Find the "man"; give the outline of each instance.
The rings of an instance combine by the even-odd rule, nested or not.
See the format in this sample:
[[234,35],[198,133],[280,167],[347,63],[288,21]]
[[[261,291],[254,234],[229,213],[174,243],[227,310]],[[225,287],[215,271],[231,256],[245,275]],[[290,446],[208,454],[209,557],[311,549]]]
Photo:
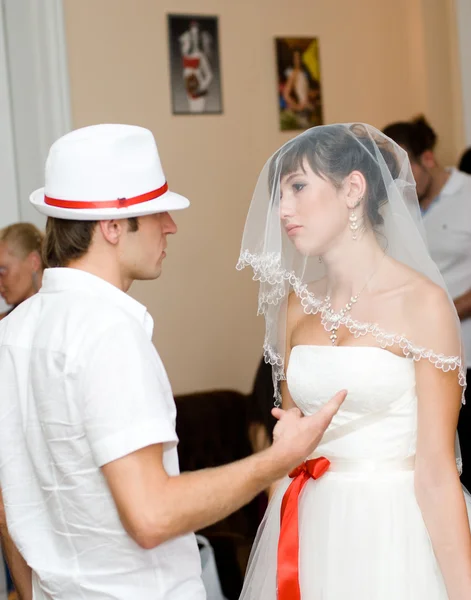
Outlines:
[[134,280],[154,279],[160,275],[168,238],[177,228],[168,211],[186,208],[189,200],[169,191],[152,134],[143,128],[118,125],[99,125],[71,132],[52,146],[46,166],[46,187],[33,193],[30,201],[48,218],[44,254],[47,265],[40,293],[18,306],[0,325],[0,424],[0,478],[5,514],[0,520],[3,546],[21,598],[34,600],[111,598],[122,600],[197,600],[205,598],[196,543],[191,532],[227,516],[311,454],[346,394],[341,392],[315,416],[303,418],[296,412],[275,411],[278,421],[273,447],[229,466],[179,475],[175,428],[175,405],[165,370],[151,341],[153,321],[144,307],[125,293]]
[[422,116],[409,122],[400,122],[389,125],[384,129],[384,133],[395,141],[407,151],[416,183],[416,187],[430,252],[442,275],[455,304],[461,322],[467,370],[468,387],[466,392],[467,404],[462,408],[458,426],[463,463],[462,483],[471,490],[471,292],[471,176],[452,168],[444,168],[438,162],[434,153],[437,137],[433,130]]

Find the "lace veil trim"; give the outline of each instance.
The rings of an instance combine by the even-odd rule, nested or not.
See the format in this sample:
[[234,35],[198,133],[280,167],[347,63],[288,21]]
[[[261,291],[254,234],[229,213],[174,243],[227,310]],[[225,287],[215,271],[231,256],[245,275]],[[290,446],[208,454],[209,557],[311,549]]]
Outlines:
[[[324,319],[344,325],[357,338],[369,334],[374,337],[381,348],[385,349],[394,345],[398,345],[406,357],[418,361],[422,359],[428,360],[438,368],[445,372],[452,370],[458,370],[459,383],[463,388],[463,404],[464,402],[464,389],[466,385],[466,372],[460,356],[446,356],[416,345],[409,340],[405,336],[387,332],[376,324],[360,322],[353,319],[348,315],[341,317],[337,315],[329,319],[328,313],[324,311],[325,305],[324,301],[315,296],[308,290],[308,286],[301,281],[293,271],[288,271],[280,266],[280,255],[276,253],[267,253],[259,255],[252,254],[246,250],[241,253],[236,269],[241,270],[248,266],[252,267],[254,274],[253,279],[262,283],[267,283],[272,287],[268,292],[264,291],[259,293],[258,314],[266,315],[270,305],[276,306],[285,295],[285,283],[289,282],[293,290],[300,299],[305,314],[313,314],[322,313]],[[285,378],[283,357],[275,351],[269,341],[265,338],[264,349],[265,361],[274,367],[274,377],[277,383]]]

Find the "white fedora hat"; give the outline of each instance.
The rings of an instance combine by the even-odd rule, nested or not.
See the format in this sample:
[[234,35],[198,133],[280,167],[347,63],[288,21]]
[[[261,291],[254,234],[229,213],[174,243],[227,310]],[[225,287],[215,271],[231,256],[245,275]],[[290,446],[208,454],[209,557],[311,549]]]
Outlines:
[[103,220],[127,218],[183,209],[189,206],[189,200],[169,190],[152,132],[144,128],[128,125],[102,124],[75,130],[56,141],[50,149],[45,168],[45,187],[34,191],[29,199],[38,211],[50,217],[75,220]]

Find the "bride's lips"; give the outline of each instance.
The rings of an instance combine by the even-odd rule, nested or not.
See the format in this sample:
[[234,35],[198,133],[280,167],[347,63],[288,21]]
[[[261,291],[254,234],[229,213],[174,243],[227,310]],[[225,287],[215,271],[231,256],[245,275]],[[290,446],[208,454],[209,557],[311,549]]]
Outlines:
[[287,235],[290,236],[295,235],[301,228],[301,226],[300,225],[290,224],[291,225],[287,225],[285,229],[286,229]]

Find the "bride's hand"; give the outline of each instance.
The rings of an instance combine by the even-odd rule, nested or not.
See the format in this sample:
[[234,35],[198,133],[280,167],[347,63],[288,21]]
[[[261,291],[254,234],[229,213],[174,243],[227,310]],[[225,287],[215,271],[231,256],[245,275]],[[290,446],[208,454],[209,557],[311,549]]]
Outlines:
[[286,469],[289,470],[305,460],[315,449],[321,440],[333,417],[339,409],[347,395],[347,390],[341,390],[314,415],[303,417],[301,411],[297,408],[292,408],[286,411],[278,408],[272,410],[273,416],[279,420],[273,431],[273,447],[280,451],[280,458],[286,465]]

